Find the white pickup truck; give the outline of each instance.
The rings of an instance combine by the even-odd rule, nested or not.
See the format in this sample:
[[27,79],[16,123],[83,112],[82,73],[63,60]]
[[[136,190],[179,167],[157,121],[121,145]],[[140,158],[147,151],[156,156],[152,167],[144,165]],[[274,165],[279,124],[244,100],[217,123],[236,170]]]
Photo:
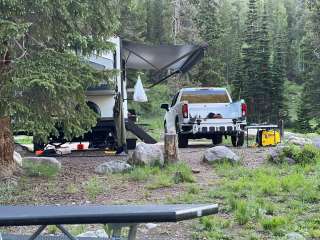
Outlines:
[[164,126],[166,132],[170,132],[175,131],[178,135],[178,143],[180,148],[184,148],[188,146],[188,140],[204,138],[211,139],[214,145],[221,144],[224,137],[231,136],[233,146],[238,147],[242,146],[244,143],[244,129],[247,123],[246,122],[247,107],[244,100],[233,102],[226,88],[183,88],[175,95],[170,106],[167,104],[162,104],[161,107],[166,110]]

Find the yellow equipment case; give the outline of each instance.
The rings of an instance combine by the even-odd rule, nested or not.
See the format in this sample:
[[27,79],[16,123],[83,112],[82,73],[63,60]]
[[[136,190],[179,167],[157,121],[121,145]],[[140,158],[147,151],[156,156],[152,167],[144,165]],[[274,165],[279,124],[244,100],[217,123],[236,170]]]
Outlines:
[[257,144],[260,146],[274,146],[280,143],[281,141],[281,135],[279,130],[277,129],[273,129],[275,130],[258,130],[257,135]]

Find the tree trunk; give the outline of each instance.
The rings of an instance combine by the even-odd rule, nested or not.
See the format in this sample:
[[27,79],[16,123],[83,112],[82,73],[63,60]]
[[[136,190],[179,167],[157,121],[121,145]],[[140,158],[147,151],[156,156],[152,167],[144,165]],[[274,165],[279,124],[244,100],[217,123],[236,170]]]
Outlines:
[[166,132],[164,139],[164,149],[165,155],[164,153],[165,162],[171,164],[169,163],[174,163],[179,161],[179,152],[178,145],[177,134],[167,133]]
[[10,118],[6,117],[4,118],[0,118],[0,179],[3,178],[11,177],[16,168],[16,164],[13,158],[14,145],[12,133],[10,125],[11,125],[10,120]]

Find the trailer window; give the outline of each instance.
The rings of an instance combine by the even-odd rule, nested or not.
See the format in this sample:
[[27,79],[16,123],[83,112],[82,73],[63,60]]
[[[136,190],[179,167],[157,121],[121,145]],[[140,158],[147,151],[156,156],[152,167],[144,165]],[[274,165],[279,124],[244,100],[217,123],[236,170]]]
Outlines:
[[181,97],[181,101],[187,101],[190,103],[229,103],[230,101],[229,97],[226,90],[220,89],[198,89],[196,90],[184,91]]

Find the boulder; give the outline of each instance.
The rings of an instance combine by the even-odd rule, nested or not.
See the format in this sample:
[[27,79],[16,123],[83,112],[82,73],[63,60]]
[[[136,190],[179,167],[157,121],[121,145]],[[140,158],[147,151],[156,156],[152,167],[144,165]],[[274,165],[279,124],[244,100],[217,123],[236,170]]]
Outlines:
[[297,136],[295,135],[293,135],[288,137],[288,141],[286,141],[290,144],[292,144],[300,146],[304,146],[308,144],[312,144],[313,143],[311,139]]
[[271,162],[278,163],[279,163],[281,156],[283,152],[284,146],[282,145],[278,145],[280,146],[277,146],[273,148],[269,151],[268,158]]
[[240,157],[237,155],[227,147],[223,146],[217,146],[207,150],[204,154],[202,159],[203,159],[204,162],[215,163],[217,162],[228,161],[232,163],[236,163],[240,161]]
[[89,231],[78,235],[75,237],[77,237],[81,238],[79,237],[90,238],[90,237],[97,238],[104,238],[108,239],[108,236],[104,229],[100,229],[95,231]]
[[139,143],[136,148],[132,155],[131,159],[129,159],[129,163],[133,164],[134,165],[144,165],[151,166],[158,165],[163,166],[164,164],[164,156],[162,147],[160,145],[154,144]]
[[316,137],[318,138],[314,138],[312,141],[314,145],[318,148],[320,148],[320,137]]
[[24,157],[23,160],[23,162],[30,162],[36,164],[45,164],[49,165],[53,167],[56,167],[57,169],[61,169],[61,164],[56,158],[52,157]]
[[20,154],[21,153],[19,153],[15,151],[14,150],[13,157],[14,161],[20,166],[22,166],[22,158]]
[[132,168],[131,165],[123,161],[118,160],[114,160],[112,161],[106,162],[102,164],[101,164],[95,168],[95,173],[100,174],[115,173],[119,173],[123,172],[128,171]]
[[296,161],[294,159],[287,157],[285,157],[284,160],[284,162],[289,163],[287,164],[292,165],[296,164]]
[[286,239],[289,240],[305,240],[305,239],[301,234],[294,232],[290,233],[289,232],[286,236]]

